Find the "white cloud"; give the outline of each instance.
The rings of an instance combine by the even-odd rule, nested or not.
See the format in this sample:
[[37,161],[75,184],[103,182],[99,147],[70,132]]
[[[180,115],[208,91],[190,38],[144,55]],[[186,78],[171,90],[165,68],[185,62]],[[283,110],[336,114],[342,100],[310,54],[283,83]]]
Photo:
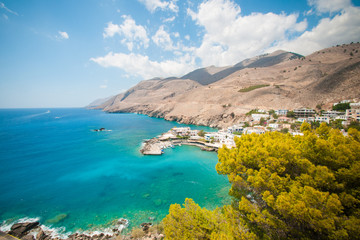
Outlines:
[[308,4],[311,6],[314,6],[318,12],[324,13],[329,12],[336,12],[342,10],[351,6],[351,0],[308,0]]
[[158,77],[181,76],[194,69],[195,65],[193,57],[188,54],[184,56],[180,57],[175,60],[167,60],[159,62],[150,60],[147,56],[132,53],[128,54],[120,53],[115,53],[110,52],[105,57],[91,58],[90,60],[104,67],[117,67],[122,69],[132,76],[140,76],[146,79],[152,78],[156,76]]
[[309,31],[305,31],[302,35],[297,38],[293,40],[285,40],[279,43],[271,49],[273,50],[281,48],[282,49],[296,52],[305,55],[309,54],[317,50],[339,44],[352,42],[353,41],[358,41],[360,36],[360,7],[349,7],[341,13],[337,14],[332,18],[323,18],[316,27]]
[[175,16],[171,17],[170,17],[163,20],[164,23],[171,22],[173,22],[175,20]]
[[176,0],[165,1],[157,0],[137,0],[142,3],[143,3],[148,10],[149,11],[152,13],[154,13],[158,8],[164,11],[165,10],[169,10],[177,13],[178,11],[179,10],[177,5],[176,4]]
[[112,37],[116,34],[117,34],[123,37],[122,41],[121,42],[126,45],[131,52],[134,46],[134,45],[138,47],[142,46],[146,49],[148,47],[149,39],[148,39],[146,30],[143,26],[139,25],[137,25],[135,21],[131,16],[123,15],[124,21],[121,25],[114,24],[111,22],[108,23],[106,28],[104,30],[103,37],[105,38]]
[[6,20],[8,20],[8,16],[6,14],[2,14],[3,18]]
[[6,7],[4,3],[0,2],[0,8],[4,9],[8,12],[17,16],[18,16],[18,13],[13,11]]
[[158,46],[161,47],[166,50],[170,51],[175,49],[169,33],[168,33],[164,30],[164,26],[162,25],[157,31],[155,35],[152,38],[153,42]]
[[[213,65],[219,66],[232,65],[246,58],[281,49],[306,55],[320,49],[334,45],[358,40],[360,35],[360,8],[345,4],[349,0],[344,0],[343,5],[331,5],[327,5],[320,0],[311,0],[314,7],[306,14],[318,13],[323,8],[332,13],[337,9],[342,9],[331,17],[321,19],[313,29],[307,30],[307,20],[298,21],[298,14],[253,13],[249,15],[242,15],[240,6],[230,0],[206,0],[198,6],[196,10],[187,9],[187,14],[202,28],[195,33],[201,41],[199,46],[194,47],[193,43],[189,43],[190,35],[183,36],[187,45],[179,38],[177,32],[168,32],[165,26],[160,26],[151,39],[158,46],[164,50],[171,51],[175,59],[155,60],[150,60],[148,56],[139,54],[109,53],[104,57],[91,58],[91,61],[95,62],[104,67],[115,67],[123,69],[126,73],[132,76],[136,75],[146,78],[158,77],[180,76],[197,67],[203,67]],[[122,43],[127,45],[130,50],[135,46],[136,34],[125,34],[123,28],[124,23],[120,25],[109,23],[104,32],[104,38],[118,34],[124,37]],[[143,45],[148,45],[149,40],[143,27],[139,26],[143,29],[143,34],[138,39]],[[133,22],[129,25],[135,28],[135,22],[130,18]]]
[[57,38],[62,39],[69,39],[69,36],[67,32],[58,31],[59,35],[59,37]]
[[229,0],[209,0],[200,4],[197,12],[188,9],[188,14],[192,19],[196,21],[198,25],[204,27],[205,31],[201,46],[196,49],[196,56],[200,58],[203,66],[214,65],[221,66],[233,64],[245,58],[254,56],[263,53],[264,49],[268,48],[280,41],[287,39],[288,34],[304,31],[307,26],[306,21],[297,23],[298,14],[293,14],[287,15],[283,13],[279,14],[269,13],[265,14],[259,13],[253,13],[247,16],[241,16],[241,9],[237,4]]
[[114,24],[111,22],[110,21],[107,25],[107,26],[104,30],[103,37],[105,38],[109,37],[113,37],[116,33],[121,34],[121,29],[119,25],[115,24]]

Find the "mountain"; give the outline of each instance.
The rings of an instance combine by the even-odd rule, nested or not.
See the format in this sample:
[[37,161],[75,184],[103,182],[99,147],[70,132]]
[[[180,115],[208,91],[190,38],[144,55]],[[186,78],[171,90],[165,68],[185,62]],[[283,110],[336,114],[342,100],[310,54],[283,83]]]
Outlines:
[[[217,67],[213,66],[196,70],[180,78],[157,79],[145,80],[127,91],[112,98],[98,107],[109,112],[135,112],[185,123],[221,127],[228,126],[245,118],[245,114],[252,109],[292,109],[302,107],[315,108],[319,103],[325,108],[340,100],[358,98],[360,94],[360,44],[348,44],[325,49],[316,52],[305,57],[291,52],[279,51],[247,59],[235,65],[226,67]],[[252,90],[248,87],[260,87]]]
[[188,79],[196,81],[203,85],[207,85],[213,83],[222,79],[230,75],[235,72],[246,68],[265,67],[272,66],[284,61],[299,58],[303,56],[296,54],[279,50],[271,54],[266,54],[248,59],[245,60],[233,66],[221,67],[210,66],[210,67],[198,69],[185,75],[180,79]]
[[92,102],[85,107],[89,108],[95,108],[103,104],[115,96],[109,96],[111,97],[97,99]]

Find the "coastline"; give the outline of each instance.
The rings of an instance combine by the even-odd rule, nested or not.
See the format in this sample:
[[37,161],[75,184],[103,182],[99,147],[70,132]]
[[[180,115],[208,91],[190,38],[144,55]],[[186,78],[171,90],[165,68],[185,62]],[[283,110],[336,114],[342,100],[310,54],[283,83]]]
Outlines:
[[[124,231],[129,226],[129,220],[121,218],[113,221],[116,222],[113,226],[101,229],[71,232],[65,232],[65,227],[54,228],[41,224],[38,218],[23,218],[15,221],[5,221],[0,224],[0,238],[3,239],[14,240],[18,239],[27,240],[60,240],[64,239],[75,240],[105,240],[109,239],[113,240],[120,239],[124,240],[137,239],[154,239],[159,240],[164,239],[164,235],[159,228],[158,224],[154,224],[150,222],[141,223],[138,229],[143,237],[138,238],[133,236],[132,232]],[[138,236],[139,232],[137,232]]]
[[107,239],[121,235],[124,231],[129,225],[129,220],[122,218],[112,221],[115,223],[111,226],[94,228],[90,230],[78,230],[73,232],[67,231],[65,227],[54,227],[50,224],[42,223],[40,218],[28,218],[26,217],[15,220],[4,220],[0,225],[0,231],[20,239],[33,240],[67,239]]
[[217,145],[196,140],[180,139],[174,138],[170,138],[165,140],[161,140],[157,137],[156,137],[149,140],[145,141],[140,151],[143,155],[161,155],[165,152],[163,150],[166,148],[177,146],[186,145],[199,147],[202,151],[217,152],[219,148]]

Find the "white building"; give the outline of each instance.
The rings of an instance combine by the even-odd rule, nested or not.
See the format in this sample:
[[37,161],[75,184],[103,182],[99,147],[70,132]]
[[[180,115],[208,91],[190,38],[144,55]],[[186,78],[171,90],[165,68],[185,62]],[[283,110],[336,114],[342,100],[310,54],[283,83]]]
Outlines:
[[248,127],[244,129],[244,134],[250,134],[254,133],[259,134],[264,134],[266,132],[265,129],[266,128],[252,127]]
[[360,109],[360,102],[356,103],[350,103],[350,105],[351,109]]
[[330,122],[330,117],[326,116],[316,116],[315,119],[315,121],[322,123],[322,122],[326,122],[328,125]]
[[234,125],[232,126],[227,128],[227,133],[232,134],[235,132],[237,132],[241,134],[242,134],[244,129],[242,125]]
[[322,115],[325,116],[327,116],[331,118],[335,118],[340,115],[343,115],[344,113],[336,111],[331,110],[331,111],[324,112]]
[[268,114],[253,114],[251,115],[254,121],[260,121],[261,118],[266,119],[270,118],[270,115]]
[[287,115],[288,111],[289,110],[285,110],[279,109],[281,110],[275,110],[275,113],[278,115]]
[[190,127],[176,127],[172,128],[172,131],[177,135],[183,136],[188,135],[188,134],[190,131],[191,130]]
[[301,123],[306,122],[309,120],[306,118],[299,118],[295,121],[299,122],[303,122]]
[[225,145],[229,148],[231,148],[235,146],[234,135],[226,132],[215,132],[213,133],[209,133],[205,134],[205,140],[210,142],[212,141],[220,143],[220,145],[226,144]]
[[349,119],[349,116],[343,115],[339,115],[341,116],[338,116],[334,119],[338,119],[346,121]]
[[188,132],[189,136],[194,137],[194,136],[198,136],[199,130],[191,130],[189,131]]
[[295,109],[294,112],[295,116],[298,118],[310,117],[314,116],[315,112],[313,109],[309,109],[304,108],[300,109]]
[[346,112],[346,116],[350,119],[351,119],[355,120],[360,121],[360,109],[347,109]]
[[278,129],[279,128],[279,124],[273,123],[272,123],[268,125],[270,128],[274,129]]
[[307,120],[308,118],[308,122],[314,122],[315,121],[315,117],[308,117]]
[[214,141],[218,140],[218,133],[206,133],[204,137],[206,141],[209,141],[214,140]]
[[294,136],[303,136],[304,134],[300,132],[292,132],[291,134]]

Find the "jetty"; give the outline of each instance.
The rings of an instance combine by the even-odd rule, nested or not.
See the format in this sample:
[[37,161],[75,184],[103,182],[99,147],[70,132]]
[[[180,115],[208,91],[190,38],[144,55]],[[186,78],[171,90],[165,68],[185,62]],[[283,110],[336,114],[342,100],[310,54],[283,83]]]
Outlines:
[[144,142],[140,152],[145,155],[160,155],[164,153],[164,149],[177,146],[185,145],[196,146],[200,148],[201,150],[206,151],[212,151],[217,152],[219,147],[222,147],[217,144],[206,142],[204,140],[184,139],[179,138],[175,136],[169,136],[169,133],[165,133],[159,137],[156,137],[151,139]]

